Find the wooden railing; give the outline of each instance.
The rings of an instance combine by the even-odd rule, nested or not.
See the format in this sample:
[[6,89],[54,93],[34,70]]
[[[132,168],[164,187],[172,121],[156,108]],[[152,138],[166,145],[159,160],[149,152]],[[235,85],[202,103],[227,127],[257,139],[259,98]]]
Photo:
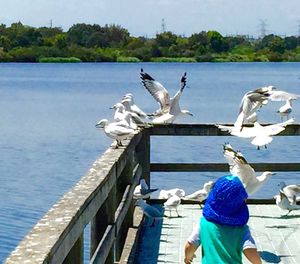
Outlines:
[[[151,171],[228,171],[227,164],[220,163],[196,164],[158,163],[150,164],[150,136],[167,136],[228,136],[227,132],[222,132],[214,124],[177,125],[157,125],[144,130],[127,141],[124,147],[116,149],[111,147],[96,161],[86,175],[68,192],[62,198],[58,203],[53,206],[20,243],[7,259],[5,264],[27,263],[34,264],[39,263],[50,264],[79,264],[83,263],[83,244],[85,240],[83,236],[85,227],[90,223],[90,263],[126,263],[133,245],[134,234],[130,241],[127,235],[133,225],[134,206],[132,197],[134,188],[142,176],[149,184]],[[300,171],[300,163],[274,163],[260,164],[252,164],[256,170],[268,170]],[[300,136],[300,124],[290,125],[279,135],[290,136]]]

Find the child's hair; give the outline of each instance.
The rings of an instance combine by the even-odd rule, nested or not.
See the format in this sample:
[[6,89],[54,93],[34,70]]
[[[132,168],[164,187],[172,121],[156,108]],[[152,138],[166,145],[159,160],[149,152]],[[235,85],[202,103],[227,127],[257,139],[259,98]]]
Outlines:
[[218,179],[215,183],[206,201],[203,211],[203,216],[209,221],[219,224],[227,225],[232,226],[241,226],[245,225],[248,221],[249,217],[249,213],[248,208],[245,201],[247,199],[248,195],[242,183],[238,177],[230,175],[231,176],[224,176]]

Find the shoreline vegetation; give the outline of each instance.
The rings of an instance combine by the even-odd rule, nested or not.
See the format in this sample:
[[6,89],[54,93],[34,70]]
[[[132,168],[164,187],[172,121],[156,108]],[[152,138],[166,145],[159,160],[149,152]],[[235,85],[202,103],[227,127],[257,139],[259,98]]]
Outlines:
[[0,62],[29,62],[52,63],[97,62],[182,62],[190,63],[199,62],[300,62],[300,36],[289,36],[283,37],[272,34],[259,38],[254,38],[246,35],[222,36],[218,31],[203,31],[195,33],[188,37],[175,34],[169,31],[158,33],[152,38],[131,36],[128,30],[118,25],[108,25],[102,26],[95,24],[75,24],[66,31],[58,27],[31,27],[18,22],[10,25],[0,24]]

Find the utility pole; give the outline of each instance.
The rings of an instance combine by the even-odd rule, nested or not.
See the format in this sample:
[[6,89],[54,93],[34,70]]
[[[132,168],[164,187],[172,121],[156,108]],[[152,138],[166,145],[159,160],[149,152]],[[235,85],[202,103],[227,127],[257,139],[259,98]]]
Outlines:
[[166,26],[164,18],[163,18],[161,22],[161,31],[163,34],[166,30]]
[[50,28],[52,28],[52,19],[50,19]]

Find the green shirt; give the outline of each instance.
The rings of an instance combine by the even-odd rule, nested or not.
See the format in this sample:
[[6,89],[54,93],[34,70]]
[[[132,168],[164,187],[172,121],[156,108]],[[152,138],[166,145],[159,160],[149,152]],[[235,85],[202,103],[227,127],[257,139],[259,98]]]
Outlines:
[[248,225],[240,226],[230,226],[217,224],[206,220],[203,216],[200,221],[200,234],[202,246],[202,264],[242,264],[242,240],[244,235],[248,228]]

